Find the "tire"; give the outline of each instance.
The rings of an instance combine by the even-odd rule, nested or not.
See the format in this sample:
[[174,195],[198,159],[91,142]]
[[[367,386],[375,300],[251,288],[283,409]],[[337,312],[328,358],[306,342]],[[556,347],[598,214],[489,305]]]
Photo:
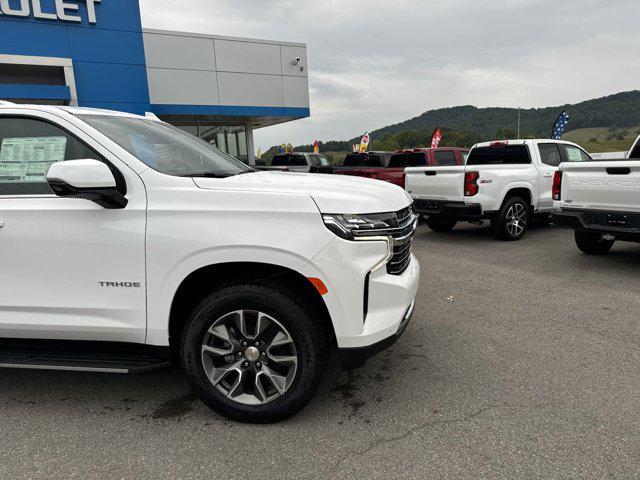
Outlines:
[[425,222],[430,229],[436,232],[450,232],[456,226],[457,222],[456,220],[448,219],[436,216],[430,216],[426,218]]
[[505,200],[502,207],[496,216],[491,221],[491,225],[494,235],[499,239],[506,241],[519,241],[529,228],[532,216],[530,208],[526,201],[519,197],[514,196]]
[[[327,334],[320,320],[308,303],[279,284],[265,281],[233,284],[217,289],[204,298],[192,311],[183,334],[180,353],[184,370],[205,404],[217,412],[233,420],[252,423],[278,422],[294,415],[306,406],[313,396],[327,364],[328,348]],[[251,344],[241,344],[245,340]]]
[[603,255],[609,253],[615,242],[615,240],[605,240],[602,234],[591,232],[579,231],[575,231],[575,242],[579,249],[586,254],[593,255]]

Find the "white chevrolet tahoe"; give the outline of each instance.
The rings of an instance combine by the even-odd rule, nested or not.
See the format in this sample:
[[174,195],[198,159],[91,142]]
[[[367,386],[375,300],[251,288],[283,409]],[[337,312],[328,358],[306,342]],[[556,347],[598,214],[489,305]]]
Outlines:
[[535,215],[548,217],[553,208],[552,191],[553,175],[561,162],[568,162],[590,160],[589,155],[578,145],[568,142],[556,140],[504,140],[477,144],[471,149],[465,166],[415,167],[405,169],[405,188],[414,199],[415,211],[425,216],[427,225],[434,231],[444,232],[452,230],[459,221],[479,222],[488,218],[496,237],[507,241],[519,240],[529,227]]
[[156,119],[108,111],[62,107],[3,104],[0,113],[0,367],[123,372],[134,372],[165,366],[173,359],[178,360],[206,404],[232,419],[254,422],[278,421],[296,413],[310,400],[326,365],[329,350],[336,346],[344,369],[360,367],[367,357],[393,343],[403,332],[412,313],[419,277],[419,266],[410,248],[417,221],[408,195],[399,187],[366,179],[337,176],[257,172],[206,143]]
[[598,161],[579,163],[562,164],[554,179],[553,195],[556,207],[560,210],[552,215],[555,224],[575,230],[575,241],[579,249],[587,254],[600,255],[609,253],[616,240],[635,242],[640,242],[640,160],[635,160],[632,155],[638,155],[636,144],[629,158],[616,161]]

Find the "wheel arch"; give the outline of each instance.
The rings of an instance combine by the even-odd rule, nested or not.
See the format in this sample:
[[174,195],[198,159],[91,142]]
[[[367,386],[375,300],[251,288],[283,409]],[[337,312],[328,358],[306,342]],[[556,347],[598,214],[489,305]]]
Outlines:
[[291,268],[275,264],[249,261],[220,263],[203,266],[192,272],[184,278],[178,287],[172,299],[169,313],[168,334],[169,346],[176,352],[189,315],[195,303],[202,297],[216,288],[230,283],[245,280],[255,282],[262,280],[276,281],[286,286],[306,300],[312,305],[324,327],[331,336],[331,344],[336,345],[335,333],[327,305],[321,295],[310,281],[302,274]]
[[528,204],[531,208],[535,208],[534,202],[534,195],[533,197],[531,186],[527,184],[511,184],[506,187],[500,203],[500,208],[501,210],[507,200],[513,197],[520,197],[524,199]]

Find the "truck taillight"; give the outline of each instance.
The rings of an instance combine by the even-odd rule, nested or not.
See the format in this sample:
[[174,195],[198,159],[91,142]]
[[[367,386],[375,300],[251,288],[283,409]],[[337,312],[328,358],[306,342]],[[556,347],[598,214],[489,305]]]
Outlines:
[[464,191],[464,196],[473,196],[477,194],[479,190],[479,187],[477,182],[479,178],[479,172],[465,172]]
[[557,171],[555,172],[553,181],[552,192],[552,196],[553,200],[558,201],[562,200],[561,199],[561,193],[562,175],[562,171]]

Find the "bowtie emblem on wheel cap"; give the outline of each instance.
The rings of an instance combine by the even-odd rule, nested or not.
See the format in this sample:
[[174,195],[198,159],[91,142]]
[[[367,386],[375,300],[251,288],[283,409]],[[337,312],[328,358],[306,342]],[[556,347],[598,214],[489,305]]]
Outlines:
[[245,358],[250,361],[255,361],[259,359],[260,353],[258,349],[252,346],[252,347],[247,348],[245,352]]

